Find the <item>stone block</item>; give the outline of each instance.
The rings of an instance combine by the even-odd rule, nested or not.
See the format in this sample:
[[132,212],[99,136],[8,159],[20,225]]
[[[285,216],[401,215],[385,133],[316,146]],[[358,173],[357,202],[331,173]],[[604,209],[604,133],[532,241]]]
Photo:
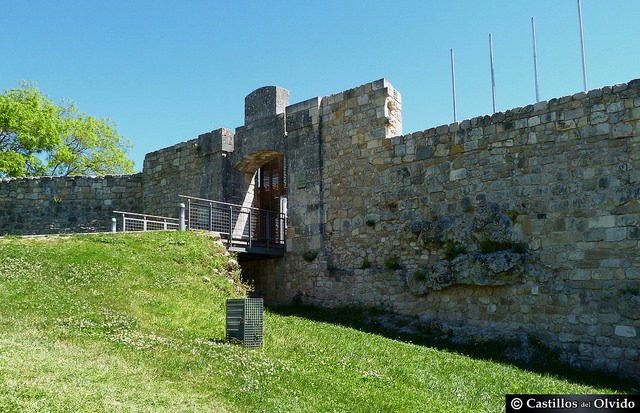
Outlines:
[[615,226],[616,217],[612,215],[606,215],[594,217],[589,219],[587,224],[589,228],[610,228]]
[[592,271],[588,269],[575,269],[571,271],[569,275],[569,279],[573,281],[584,281],[591,280],[592,276]]
[[620,111],[624,109],[624,104],[622,101],[618,101],[613,103],[612,103],[607,106],[607,113],[611,113]]
[[621,264],[621,260],[616,258],[608,258],[610,259],[605,259],[600,262],[600,266],[606,268],[619,268]]
[[557,119],[557,112],[553,111],[555,112],[550,112],[543,115],[541,115],[542,123],[554,123]]
[[605,237],[605,233],[606,229],[602,228],[593,228],[584,232],[584,240],[588,242],[604,241]]
[[265,118],[274,116],[277,114],[284,113],[289,100],[289,91],[285,89],[274,86],[267,86],[255,90],[245,98],[245,125]]
[[357,97],[357,104],[360,105],[364,105],[368,103],[369,103],[369,95],[367,94],[362,94]]
[[612,135],[614,138],[618,138],[629,137],[633,135],[633,129],[632,125],[624,123],[619,123],[613,126]]
[[583,344],[585,343],[578,345],[578,353],[583,356],[591,356],[593,353],[593,346],[589,344]]
[[584,109],[582,108],[578,108],[576,109],[570,110],[564,113],[564,119],[566,120],[570,120],[577,119],[583,116],[584,116]]
[[605,238],[606,241],[620,241],[625,239],[627,235],[627,228],[625,227],[616,227],[612,228],[608,228],[606,231]]
[[629,230],[629,239],[640,239],[640,234],[637,234],[640,227],[634,226],[640,223],[640,214],[626,214],[617,216],[616,221],[616,226],[633,226]]
[[592,111],[589,117],[589,120],[591,124],[597,124],[605,122],[608,120],[609,116],[607,113],[603,112],[594,112]]
[[601,123],[596,125],[595,126],[595,131],[597,135],[607,135],[610,133],[611,129],[611,125],[608,123]]
[[640,353],[638,349],[630,348],[628,348],[624,350],[624,358],[627,360],[636,361],[639,359],[639,355]]
[[467,171],[464,167],[459,169],[454,169],[450,171],[449,176],[449,180],[451,181],[455,181],[463,179],[467,177]]
[[626,279],[631,280],[640,280],[640,266],[632,266],[634,267],[627,268],[625,273]]
[[440,157],[447,156],[449,153],[449,147],[445,144],[438,144],[437,146],[436,144],[435,156]]
[[416,160],[420,160],[429,158],[433,156],[434,152],[432,147],[426,146],[418,146],[416,150]]
[[589,325],[594,325],[598,322],[598,318],[596,315],[588,314],[584,314],[578,317],[578,319],[581,323]]
[[574,335],[570,333],[559,333],[558,336],[558,340],[563,343],[574,342],[576,341]]
[[617,336],[628,338],[636,337],[637,333],[635,328],[631,326],[621,325],[616,325],[615,327],[614,334]]
[[621,348],[617,347],[610,347],[605,350],[605,356],[610,359],[619,360],[623,358],[623,351]]

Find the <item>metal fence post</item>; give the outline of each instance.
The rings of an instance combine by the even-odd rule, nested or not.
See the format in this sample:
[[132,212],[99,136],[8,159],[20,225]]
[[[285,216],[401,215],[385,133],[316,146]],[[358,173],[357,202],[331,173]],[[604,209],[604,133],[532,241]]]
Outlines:
[[213,205],[210,201],[209,204],[209,231],[213,231]]
[[271,228],[270,221],[270,214],[269,210],[267,210],[266,229],[267,236],[266,241],[266,248],[269,249],[270,239],[270,230],[271,232],[270,226]]
[[281,218],[284,229],[283,236],[281,242],[283,250],[286,251],[286,236],[287,220],[287,216],[286,214],[282,214]]
[[117,221],[115,217],[113,217],[111,221],[111,231],[112,233],[116,233],[117,223]]
[[[191,229],[192,225],[191,224],[191,198],[188,198],[188,211],[187,209],[188,224],[186,224],[188,229]],[[182,205],[184,205],[183,203]]]
[[147,218],[145,215],[143,218],[143,232],[146,232],[147,230]]
[[249,220],[248,218],[249,226],[249,246],[251,249],[252,245],[252,211],[253,210],[249,209]]
[[229,226],[229,245],[231,245],[232,241],[233,223],[233,206],[230,206]]
[[179,222],[179,229],[180,231],[184,231],[186,230],[185,217],[185,205],[184,203],[180,203]]
[[122,215],[123,228],[123,232],[126,232],[126,217],[124,213]]

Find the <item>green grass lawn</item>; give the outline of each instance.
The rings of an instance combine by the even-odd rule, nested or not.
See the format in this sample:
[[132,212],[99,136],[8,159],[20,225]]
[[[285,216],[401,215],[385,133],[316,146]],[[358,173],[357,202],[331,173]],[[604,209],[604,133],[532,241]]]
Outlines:
[[505,393],[611,393],[612,388],[592,387],[502,364],[399,341],[335,324],[269,311],[265,314],[265,347],[253,351],[224,341],[224,299],[244,294],[237,266],[211,238],[188,232],[158,232],[142,234],[94,235],[26,239],[12,238],[0,239],[0,412],[24,411],[124,411],[198,411],[503,411]]

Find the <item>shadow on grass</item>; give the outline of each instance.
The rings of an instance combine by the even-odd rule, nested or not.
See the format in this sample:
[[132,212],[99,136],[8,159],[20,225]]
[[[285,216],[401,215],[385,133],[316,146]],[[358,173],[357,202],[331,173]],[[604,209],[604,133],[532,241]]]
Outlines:
[[[509,352],[523,347],[522,341],[501,338],[492,340],[482,339],[468,340],[462,343],[455,341],[452,331],[444,329],[436,325],[417,325],[409,319],[378,309],[364,309],[348,307],[329,309],[303,305],[269,307],[271,312],[284,316],[297,316],[320,322],[329,323],[383,336],[395,340],[452,352],[478,359],[488,360],[516,367],[520,369],[541,374],[546,374],[575,383],[597,387],[606,387],[622,393],[637,393],[640,387],[639,383],[619,378],[611,374],[578,370],[571,367],[560,359],[559,355],[547,347],[537,337],[529,336],[526,345],[533,350],[533,355],[526,360],[515,360],[508,356]],[[394,320],[389,323],[384,320]]]

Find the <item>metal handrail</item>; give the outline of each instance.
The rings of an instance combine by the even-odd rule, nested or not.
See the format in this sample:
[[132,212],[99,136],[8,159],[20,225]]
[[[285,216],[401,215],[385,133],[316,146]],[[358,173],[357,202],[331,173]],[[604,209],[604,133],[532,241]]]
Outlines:
[[263,209],[258,208],[254,207],[235,204],[219,201],[201,198],[191,196],[183,195],[177,195],[181,198],[182,198],[201,201],[209,203],[213,203],[223,205],[237,207],[244,209],[250,209],[260,211],[268,211],[271,213],[278,213],[278,211]]
[[[239,250],[267,250],[267,254],[274,253],[281,256],[285,248],[286,213],[195,197],[179,195],[185,202],[180,204],[180,213],[178,218],[113,210],[114,215],[122,215],[122,231],[174,230],[203,230],[218,233],[222,238],[227,240],[228,245]],[[112,218],[112,232],[116,232],[117,222],[116,218]]]
[[186,200],[186,215],[189,219],[188,229],[205,230],[218,233],[231,246],[247,245],[251,248],[257,246],[261,246],[267,249],[275,248],[280,249],[284,248],[284,229],[286,225],[286,214],[280,212],[267,210],[224,202],[195,197],[180,195],[182,199]]
[[[114,215],[122,215],[122,232],[133,231],[164,230],[179,230],[181,226],[180,224],[180,220],[172,217],[157,216],[153,215],[136,213],[114,210]],[[117,232],[117,220],[113,217],[112,224],[112,232]],[[136,223],[142,227],[135,227]]]
[[179,221],[179,219],[177,218],[161,216],[157,216],[148,214],[135,213],[123,211],[115,210],[111,211],[115,214],[123,214],[136,216],[154,218],[170,220]]

